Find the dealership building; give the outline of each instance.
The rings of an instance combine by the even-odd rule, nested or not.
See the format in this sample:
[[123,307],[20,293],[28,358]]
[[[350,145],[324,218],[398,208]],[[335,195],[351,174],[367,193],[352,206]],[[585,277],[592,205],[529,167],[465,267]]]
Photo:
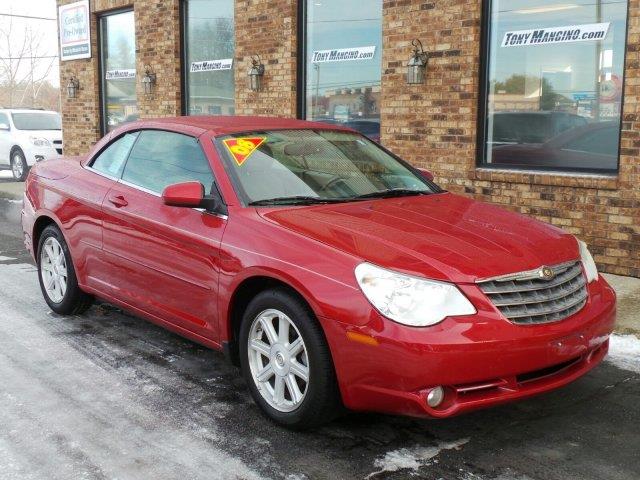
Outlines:
[[140,118],[182,115],[258,115],[300,118],[351,126],[417,166],[430,169],[442,188],[524,213],[557,226],[587,241],[602,271],[640,277],[640,0],[82,0],[58,0],[59,10],[63,131],[66,155],[86,154],[97,140],[121,124]]

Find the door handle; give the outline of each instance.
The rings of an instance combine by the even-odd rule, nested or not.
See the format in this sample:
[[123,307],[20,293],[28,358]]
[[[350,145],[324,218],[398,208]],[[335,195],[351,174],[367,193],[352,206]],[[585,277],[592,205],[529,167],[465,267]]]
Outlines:
[[113,204],[116,208],[119,208],[127,206],[128,204],[127,200],[121,195],[111,195],[108,197],[108,201]]

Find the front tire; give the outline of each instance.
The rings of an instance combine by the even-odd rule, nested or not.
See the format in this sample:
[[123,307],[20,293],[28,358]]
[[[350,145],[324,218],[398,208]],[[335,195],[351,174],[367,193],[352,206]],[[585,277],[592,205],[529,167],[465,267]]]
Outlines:
[[45,300],[51,309],[58,314],[65,315],[82,313],[90,307],[93,301],[92,297],[81,290],[78,285],[73,264],[67,243],[58,227],[54,225],[49,225],[43,231],[38,242],[37,259],[38,274],[41,290]]
[[27,164],[25,157],[23,153],[20,149],[15,149],[11,154],[11,168],[13,176],[16,181],[21,182],[25,181],[27,176],[29,172],[29,167]]
[[326,423],[334,419],[339,411],[340,399],[332,359],[321,327],[308,307],[299,297],[284,289],[271,289],[259,293],[249,304],[244,313],[239,338],[241,368],[253,398],[266,416],[279,424],[292,429],[306,429]]

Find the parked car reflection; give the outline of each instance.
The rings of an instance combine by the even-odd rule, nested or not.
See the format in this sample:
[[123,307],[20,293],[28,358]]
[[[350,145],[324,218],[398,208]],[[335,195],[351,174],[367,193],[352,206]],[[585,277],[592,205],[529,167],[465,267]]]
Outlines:
[[491,151],[491,163],[502,165],[530,167],[569,168],[575,170],[615,170],[617,166],[619,139],[618,122],[606,121],[586,125],[568,130],[543,143],[526,143],[494,145]]
[[489,140],[490,144],[537,143],[542,143],[568,130],[586,125],[589,121],[585,118],[571,113],[550,111],[527,111],[525,112],[498,112],[494,113],[488,124],[493,127]]
[[357,131],[377,143],[380,143],[380,119],[353,119],[346,121],[341,121],[331,118],[316,118],[312,120],[333,125],[339,125],[347,127]]

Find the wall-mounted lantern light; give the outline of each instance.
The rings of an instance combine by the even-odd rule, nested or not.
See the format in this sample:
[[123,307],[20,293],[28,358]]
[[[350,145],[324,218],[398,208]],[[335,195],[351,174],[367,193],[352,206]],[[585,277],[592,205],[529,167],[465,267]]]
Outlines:
[[428,60],[428,56],[426,52],[424,52],[421,40],[415,39],[411,42],[414,48],[413,53],[408,63],[407,78],[407,84],[413,85],[414,84],[423,84],[425,80],[425,74]]
[[144,75],[141,80],[144,90],[144,94],[148,95],[152,93],[156,82],[156,74],[154,73],[149,65],[145,65],[145,71]]
[[67,90],[68,98],[72,99],[76,98],[77,92],[79,89],[79,83],[78,79],[72,76],[69,81],[67,85]]
[[255,54],[252,58],[252,66],[248,72],[250,89],[253,91],[260,91],[262,88],[262,77],[264,76],[265,68],[264,64],[262,64],[259,56]]

